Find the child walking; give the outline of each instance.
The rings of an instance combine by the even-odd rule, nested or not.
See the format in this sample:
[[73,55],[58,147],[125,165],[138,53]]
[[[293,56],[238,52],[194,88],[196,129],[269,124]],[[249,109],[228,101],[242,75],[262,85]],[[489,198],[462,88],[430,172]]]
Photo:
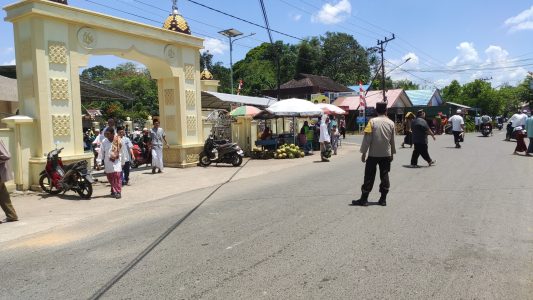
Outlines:
[[121,199],[121,189],[122,185],[121,172],[122,172],[120,155],[121,151],[122,143],[120,137],[115,135],[113,130],[106,130],[105,133],[105,138],[101,145],[99,154],[97,160],[98,165],[104,164],[104,171],[111,186],[111,196],[117,199]]
[[332,126],[331,135],[331,144],[333,151],[333,155],[337,155],[337,151],[339,142],[340,136],[341,135],[336,125],[334,125]]

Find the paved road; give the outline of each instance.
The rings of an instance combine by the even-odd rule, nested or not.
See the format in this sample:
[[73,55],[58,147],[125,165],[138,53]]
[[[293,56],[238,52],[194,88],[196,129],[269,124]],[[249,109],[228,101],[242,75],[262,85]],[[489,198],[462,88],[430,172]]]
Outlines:
[[[533,208],[532,199],[533,159],[511,155],[515,144],[501,141],[504,136],[497,134],[487,139],[468,134],[462,150],[453,149],[452,136],[440,136],[436,142],[430,142],[430,153],[437,162],[437,166],[411,169],[402,166],[409,164],[410,149],[400,149],[393,163],[391,178],[392,187],[387,206],[352,207],[349,203],[358,197],[363,173],[359,155],[354,151],[335,158],[329,163],[313,163],[263,176],[233,180],[213,192],[217,186],[187,192],[109,214],[0,245],[1,286],[0,295],[3,299],[49,299],[89,298],[96,295],[106,299],[126,298],[175,299],[502,299],[533,299]],[[187,213],[211,194],[210,198],[187,217]],[[371,201],[377,201],[378,192],[371,193]],[[155,247],[149,253],[145,251],[150,244]],[[186,202],[175,201],[186,198]]]

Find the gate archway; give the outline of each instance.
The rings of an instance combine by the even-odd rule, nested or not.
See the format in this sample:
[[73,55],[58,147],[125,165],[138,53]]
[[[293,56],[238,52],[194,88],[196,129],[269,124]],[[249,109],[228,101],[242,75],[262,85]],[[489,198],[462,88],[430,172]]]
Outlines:
[[160,121],[167,134],[167,139],[171,145],[169,149],[164,149],[164,161],[166,166],[175,167],[195,166],[203,144],[201,109],[199,51],[203,46],[203,39],[196,37],[49,1],[27,0],[5,7],[7,21],[13,22],[14,30],[20,113],[33,119],[31,125],[21,127],[21,161],[25,162],[22,167],[25,189],[37,183],[39,173],[44,167],[46,159],[42,154],[57,146],[66,148],[62,153],[65,160],[90,159],[83,149],[79,69],[86,66],[91,55],[113,55],[140,62],[148,68],[153,78],[157,79]]

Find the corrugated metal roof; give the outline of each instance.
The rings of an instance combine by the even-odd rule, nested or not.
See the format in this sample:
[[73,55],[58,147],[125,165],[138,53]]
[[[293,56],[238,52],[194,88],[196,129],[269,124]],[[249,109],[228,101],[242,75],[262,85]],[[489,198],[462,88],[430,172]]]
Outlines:
[[430,104],[431,99],[435,93],[435,90],[406,90],[405,92],[409,97],[411,101],[414,106],[426,106]]
[[[403,89],[394,89],[386,91],[387,101],[387,108],[396,107],[411,107],[412,103],[410,102],[409,98],[405,93]],[[366,96],[366,101],[367,107],[376,107],[376,103],[383,101],[382,92],[380,89],[375,91],[369,91]]]
[[202,108],[219,109],[225,109],[229,111],[232,103],[236,103],[250,105],[258,107],[267,107],[273,103],[277,102],[277,99],[271,98],[266,98],[229,94],[214,92],[202,91],[201,94]]

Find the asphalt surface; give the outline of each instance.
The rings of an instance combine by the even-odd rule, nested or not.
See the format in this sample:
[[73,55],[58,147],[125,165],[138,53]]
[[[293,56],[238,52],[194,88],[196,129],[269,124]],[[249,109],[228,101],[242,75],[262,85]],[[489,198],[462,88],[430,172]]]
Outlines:
[[[407,168],[412,150],[399,148],[393,162],[388,206],[353,207],[350,202],[359,197],[364,167],[357,152],[353,151],[335,157],[328,163],[315,162],[263,176],[233,180],[224,185],[196,190],[149,202],[32,236],[0,244],[0,299],[84,299],[101,297],[105,299],[447,299],[533,299],[533,158],[513,155],[514,143],[501,141],[505,135],[497,133],[485,139],[474,134],[467,135],[462,149],[454,149],[452,136],[438,136],[436,142],[430,141],[429,150],[438,165],[416,169]],[[379,197],[377,183],[369,201],[376,202]]]

